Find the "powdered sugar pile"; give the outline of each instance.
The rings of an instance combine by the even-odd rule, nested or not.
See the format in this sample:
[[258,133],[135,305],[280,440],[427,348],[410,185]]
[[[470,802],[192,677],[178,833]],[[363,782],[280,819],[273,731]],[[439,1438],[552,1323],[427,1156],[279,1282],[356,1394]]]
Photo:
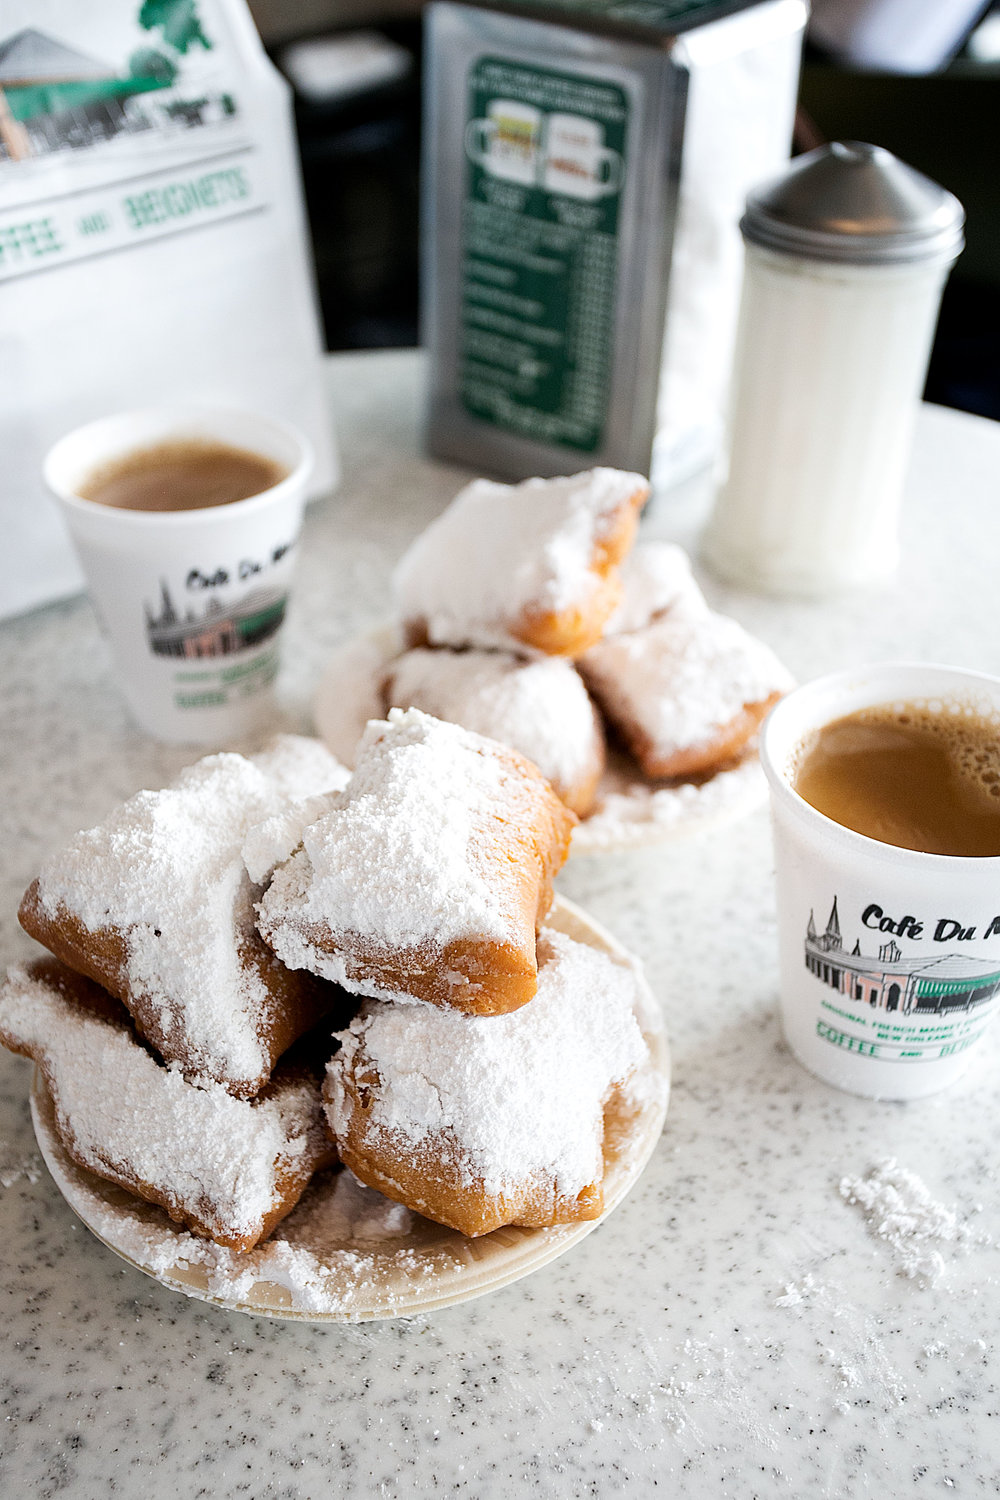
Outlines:
[[888,1245],[893,1252],[901,1275],[935,1283],[945,1271],[945,1260],[938,1245],[966,1248],[976,1240],[970,1227],[960,1219],[956,1211],[935,1200],[921,1179],[891,1158],[878,1162],[864,1177],[843,1177],[838,1188],[846,1202],[861,1208],[871,1234]]
[[552,784],[559,795],[572,797],[575,788],[597,776],[603,755],[603,738],[594,707],[573,664],[559,657],[525,661],[503,652],[429,650],[419,649],[404,654],[393,663],[387,675],[387,700],[404,708],[412,706],[509,745],[531,760]]
[[391,711],[388,724],[371,723],[359,748],[357,769],[348,787],[332,799],[331,811],[302,832],[303,848],[278,870],[260,905],[261,925],[279,956],[291,968],[308,967],[342,983],[348,980],[340,956],[319,953],[302,935],[302,926],[319,923],[335,932],[401,948],[445,944],[466,937],[504,942],[520,940],[518,913],[504,903],[496,875],[485,870],[477,853],[476,834],[493,828],[506,808],[517,826],[516,776],[494,745],[453,725],[435,720],[417,711]]
[[188,1060],[197,1070],[240,1078],[257,1076],[266,1064],[253,1013],[267,998],[262,979],[240,961],[239,936],[252,930],[252,894],[240,856],[242,839],[251,826],[281,810],[289,795],[307,796],[342,779],[343,769],[320,743],[288,735],[261,756],[259,765],[234,753],[209,756],[183,771],[174,785],[162,791],[140,791],[96,827],[79,834],[44,864],[39,879],[40,905],[47,916],[56,921],[65,910],[92,933],[114,928],[126,941],[126,969],[131,995],[157,1007],[163,1036],[183,1036]]
[[42,1162],[37,1153],[31,1153],[13,1161],[9,1161],[0,1166],[0,1188],[7,1189],[22,1181],[32,1184],[38,1183],[42,1170]]
[[[263,885],[270,879],[276,867],[288,859],[301,843],[306,829],[326,814],[335,804],[335,793],[315,796],[290,804],[261,823],[254,825],[248,832],[242,844],[242,857],[247,873],[254,884]],[[345,772],[343,786],[349,779],[349,773]]]
[[288,734],[274,736],[262,749],[248,758],[274,785],[282,798],[293,801],[342,788],[349,779],[350,773],[347,767],[341,764],[321,740],[311,736]]
[[536,1180],[553,1181],[560,1195],[572,1195],[603,1176],[601,1109],[613,1086],[638,1069],[648,1054],[634,1015],[637,982],[634,970],[560,933],[546,931],[539,941],[539,984],[536,998],[521,1009],[503,1016],[469,1017],[446,1008],[367,1003],[342,1038],[342,1049],[329,1064],[327,1115],[335,1137],[347,1134],[351,1106],[342,1080],[357,1067],[372,1062],[382,1083],[373,1093],[367,1121],[403,1149],[442,1139],[454,1151],[463,1180],[493,1196]]
[[324,1149],[318,1111],[318,1089],[302,1080],[280,1087],[272,1097],[254,1104],[235,1099],[219,1085],[206,1081],[199,1086],[186,1081],[179,1070],[162,1067],[129,1031],[81,1007],[19,965],[12,970],[0,992],[0,1026],[5,1036],[32,1051],[51,1080],[59,1128],[92,1169],[150,1185],[228,1235],[253,1238],[276,1203],[278,1177],[300,1162],[306,1176],[309,1148],[314,1162]]
[[511,645],[509,625],[527,613],[556,612],[586,605],[600,583],[593,569],[596,548],[632,496],[649,492],[643,476],[607,468],[597,468],[581,475],[546,480],[533,478],[512,486],[481,479],[465,487],[441,516],[417,537],[399,564],[393,582],[401,617],[425,621],[428,638],[433,644]]
[[729,617],[711,613],[697,616],[668,616],[639,631],[607,638],[587,652],[580,662],[582,674],[616,719],[636,723],[650,739],[659,755],[664,756],[709,743],[747,704],[759,703],[793,685],[789,674],[771,650]]

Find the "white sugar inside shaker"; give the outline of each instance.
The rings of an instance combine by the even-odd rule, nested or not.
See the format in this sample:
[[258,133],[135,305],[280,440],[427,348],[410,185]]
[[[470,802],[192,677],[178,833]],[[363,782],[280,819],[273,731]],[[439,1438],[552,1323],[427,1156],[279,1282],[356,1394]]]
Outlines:
[[886,578],[897,565],[899,507],[916,409],[924,379],[944,281],[963,244],[964,213],[956,198],[882,148],[862,143],[833,143],[794,160],[789,171],[750,194],[742,223],[746,260],[728,428],[728,466],[702,543],[706,559],[722,577],[775,594],[822,595]]

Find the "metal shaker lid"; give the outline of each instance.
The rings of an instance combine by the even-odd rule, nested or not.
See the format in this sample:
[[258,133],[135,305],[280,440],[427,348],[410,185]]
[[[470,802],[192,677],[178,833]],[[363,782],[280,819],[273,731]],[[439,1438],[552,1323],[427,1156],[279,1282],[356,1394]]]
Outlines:
[[879,146],[857,142],[832,142],[795,159],[787,171],[751,192],[740,227],[747,242],[816,260],[871,265],[955,259],[963,245],[964,210],[953,195]]

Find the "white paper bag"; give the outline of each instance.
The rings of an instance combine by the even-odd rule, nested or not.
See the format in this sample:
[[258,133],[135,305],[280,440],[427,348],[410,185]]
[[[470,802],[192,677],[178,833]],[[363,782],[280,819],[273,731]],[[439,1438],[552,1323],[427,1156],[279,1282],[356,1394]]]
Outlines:
[[286,417],[304,430],[318,454],[312,493],[326,492],[336,479],[336,457],[321,388],[321,347],[309,271],[288,88],[266,57],[241,0],[0,0],[0,517],[6,540],[0,555],[0,616],[10,615],[78,590],[83,583],[60,519],[40,480],[41,456],[58,436],[84,421],[120,409],[178,400],[244,406]]

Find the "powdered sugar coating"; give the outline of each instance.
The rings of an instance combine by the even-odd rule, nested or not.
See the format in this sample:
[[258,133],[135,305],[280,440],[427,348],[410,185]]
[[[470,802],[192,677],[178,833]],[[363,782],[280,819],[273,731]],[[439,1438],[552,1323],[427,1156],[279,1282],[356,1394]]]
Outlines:
[[510,936],[509,924],[496,908],[492,887],[470,850],[470,833],[477,817],[485,817],[503,794],[503,772],[495,757],[479,755],[479,738],[418,712],[394,710],[388,723],[371,722],[361,742],[355,774],[345,790],[331,797],[328,812],[302,832],[303,852],[275,877],[260,906],[270,914],[295,892],[301,917],[402,947],[432,939],[440,945],[478,931],[499,941]]
[[0,1028],[6,1041],[38,1058],[51,1088],[60,1134],[72,1141],[75,1156],[97,1173],[127,1184],[141,1180],[206,1227],[231,1239],[256,1239],[277,1203],[279,1178],[297,1166],[308,1176],[307,1158],[325,1155],[317,1085],[305,1079],[285,1082],[271,1097],[254,1104],[234,1099],[222,1086],[209,1081],[187,1082],[178,1069],[161,1066],[124,1025],[113,1024],[76,1004],[56,987],[17,965],[0,990]]
[[[300,845],[306,828],[320,819],[333,805],[334,791],[291,803],[261,823],[254,825],[247,833],[242,846],[242,857],[247,873],[254,884],[263,885],[269,881],[277,866],[285,862]],[[351,774],[346,772],[340,789],[347,784]]]
[[[348,1171],[317,1173],[293,1212],[252,1251],[242,1252],[196,1237],[169,1219],[161,1209],[117,1190],[76,1166],[67,1156],[54,1131],[49,1093],[36,1077],[31,1099],[32,1115],[41,1152],[59,1190],[88,1227],[125,1258],[171,1289],[256,1315],[323,1322],[413,1315],[477,1296],[531,1272],[579,1242],[598,1224],[595,1220],[542,1230],[504,1231],[477,1241],[473,1257],[463,1236],[422,1219],[357,1183]],[[660,1009],[641,981],[636,996],[639,1021],[650,1050],[648,1063],[623,1089],[626,1129],[612,1128],[605,1141],[604,1212],[611,1211],[635,1182],[659,1138],[669,1091],[669,1059]],[[609,941],[577,909],[558,901],[552,919],[581,940],[604,946]]]
[[605,626],[605,637],[642,629],[664,613],[702,615],[708,612],[709,606],[693,576],[687,553],[676,544],[653,540],[638,544],[621,564],[622,598]]
[[530,479],[512,486],[479,478],[462,490],[440,517],[418,536],[399,563],[394,578],[395,597],[402,619],[421,621],[431,644],[519,646],[514,631],[524,615],[586,608],[601,584],[595,565],[596,550],[632,497],[648,493],[648,482],[639,475],[607,468],[596,468],[579,475],[549,479]]
[[248,758],[271,780],[283,798],[295,801],[344,787],[351,773],[318,737],[286,733],[273,736],[262,749]]
[[419,648],[401,655],[388,669],[386,693],[388,703],[404,708],[411,706],[513,747],[535,764],[561,797],[572,804],[579,788],[597,778],[603,763],[603,736],[597,714],[575,667],[562,657],[525,661],[505,652],[433,650]]
[[581,672],[612,718],[624,724],[634,723],[662,757],[710,743],[748,704],[759,704],[793,685],[790,675],[772,651],[731,618],[710,612],[703,615],[667,615],[642,630],[607,638],[587,652],[581,663]]
[[[499,841],[509,849],[513,836],[547,798],[546,814],[571,819],[531,765],[496,743],[415,710],[391,710],[387,722],[370,722],[360,745],[355,772],[346,789],[329,799],[329,812],[302,831],[302,847],[278,870],[258,906],[260,931],[288,968],[307,968],[356,992],[399,996],[401,992],[380,986],[377,955],[361,980],[344,956],[420,951],[434,969],[446,945],[462,940],[524,947],[525,925],[519,867],[504,859],[490,861],[491,845]],[[537,850],[528,876],[539,881],[547,850]],[[310,931],[331,934],[334,952],[316,943]],[[456,988],[470,986],[467,976],[443,975]]]
[[329,1064],[325,1094],[327,1118],[335,1139],[346,1139],[352,1110],[344,1080],[359,1064],[379,1077],[369,1090],[368,1125],[401,1152],[438,1140],[465,1184],[494,1195],[514,1192],[526,1182],[551,1181],[560,1195],[572,1196],[603,1177],[602,1136],[603,1105],[615,1085],[623,1083],[649,1056],[635,1016],[637,981],[635,969],[563,934],[546,930],[539,940],[539,986],[536,998],[516,1012],[498,1017],[477,1017],[419,1004],[402,1007],[367,1001],[347,1032],[339,1034],[342,1047]]
[[305,796],[342,778],[344,771],[320,742],[286,735],[261,754],[260,764],[230,752],[207,757],[183,771],[173,785],[161,791],[140,791],[93,828],[80,833],[46,861],[38,879],[40,910],[53,922],[68,912],[87,932],[117,931],[126,943],[125,967],[130,995],[154,1011],[163,1036],[183,1036],[186,1061],[193,1070],[240,1080],[259,1076],[268,1062],[257,1019],[269,996],[260,973],[242,960],[241,946],[253,933],[253,890],[241,862],[241,844],[248,828],[282,810],[290,794]]

